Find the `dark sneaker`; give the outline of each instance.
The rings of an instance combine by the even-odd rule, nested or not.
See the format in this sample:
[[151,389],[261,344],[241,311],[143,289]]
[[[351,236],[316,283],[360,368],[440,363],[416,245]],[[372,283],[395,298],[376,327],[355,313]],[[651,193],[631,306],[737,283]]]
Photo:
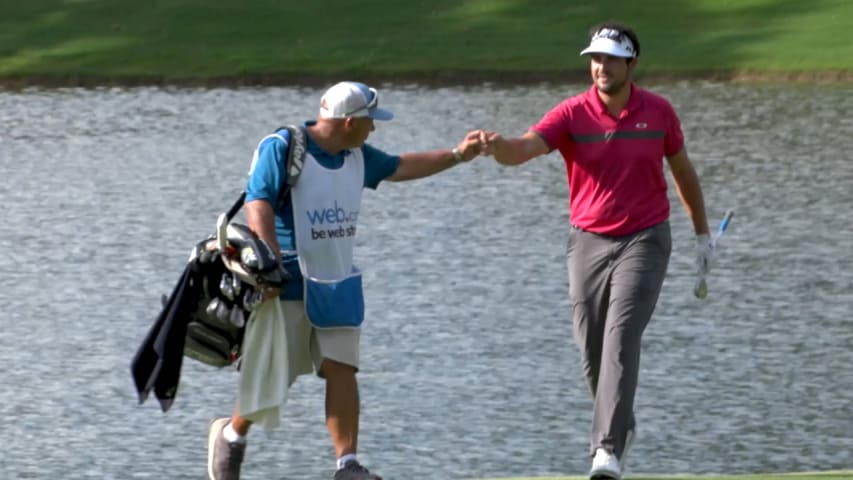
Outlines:
[[240,476],[240,468],[243,460],[246,447],[246,443],[232,443],[227,441],[223,435],[223,429],[230,423],[230,418],[220,418],[211,421],[209,428],[208,439],[208,472],[210,480],[239,480]]
[[368,469],[359,464],[356,460],[351,460],[346,463],[344,467],[335,473],[334,480],[382,480],[382,478],[374,474],[371,474]]

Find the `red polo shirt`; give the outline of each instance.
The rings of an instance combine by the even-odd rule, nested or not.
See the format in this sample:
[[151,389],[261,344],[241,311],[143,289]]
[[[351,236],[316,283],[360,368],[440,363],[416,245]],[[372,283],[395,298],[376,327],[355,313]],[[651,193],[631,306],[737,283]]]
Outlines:
[[629,102],[617,118],[611,116],[598,96],[594,86],[586,92],[563,100],[530,129],[540,135],[552,150],[557,148],[565,160],[570,194],[569,199],[571,223],[587,231],[615,236],[631,234],[669,219],[670,206],[667,195],[667,186],[663,171],[663,158],[677,153],[683,149],[684,142],[679,120],[673,108],[667,100],[632,84]]

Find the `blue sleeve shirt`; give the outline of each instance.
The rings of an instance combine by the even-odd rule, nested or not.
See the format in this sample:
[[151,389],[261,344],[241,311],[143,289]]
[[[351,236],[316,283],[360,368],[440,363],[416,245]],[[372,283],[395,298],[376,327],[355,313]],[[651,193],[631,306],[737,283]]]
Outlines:
[[[275,230],[281,251],[295,251],[293,212],[289,194],[278,208],[278,201],[281,188],[287,178],[285,168],[288,143],[291,137],[285,128],[276,132],[283,137],[285,141],[272,137],[266,139],[259,145],[257,155],[253,160],[249,173],[246,189],[246,203],[257,200],[264,200],[270,203],[275,213]],[[365,143],[361,148],[365,164],[363,186],[375,190],[380,182],[396,172],[400,160],[399,156],[392,155]],[[283,256],[283,265],[293,278],[282,291],[281,300],[301,300],[303,296],[303,283],[295,253]],[[311,139],[310,135],[306,135],[306,150],[324,167],[330,169],[340,168],[349,152],[345,151],[333,155],[324,151]],[[305,122],[306,127],[313,125],[315,121]]]

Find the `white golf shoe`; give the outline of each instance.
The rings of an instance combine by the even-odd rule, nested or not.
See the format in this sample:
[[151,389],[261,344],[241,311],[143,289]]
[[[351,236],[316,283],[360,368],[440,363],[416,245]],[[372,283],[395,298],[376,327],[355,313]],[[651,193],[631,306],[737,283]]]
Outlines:
[[597,448],[592,463],[592,467],[589,474],[590,480],[621,480],[622,476],[622,472],[619,460],[616,455],[602,448]]

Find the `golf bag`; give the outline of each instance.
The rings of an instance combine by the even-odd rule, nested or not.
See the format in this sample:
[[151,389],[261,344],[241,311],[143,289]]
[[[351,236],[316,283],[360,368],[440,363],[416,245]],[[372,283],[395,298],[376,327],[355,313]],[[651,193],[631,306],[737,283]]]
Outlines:
[[[216,233],[198,243],[193,250],[189,260],[192,273],[191,281],[196,282],[199,298],[188,320],[184,351],[185,356],[209,365],[220,367],[231,365],[238,361],[246,324],[255,308],[264,300],[263,287],[282,287],[288,279],[288,274],[276,259],[276,254],[266,242],[260,239],[247,226],[230,222],[245,202],[244,191],[229,211],[219,216]],[[287,126],[290,136],[286,163],[287,181],[282,187],[277,204],[281,205],[300,174],[305,154],[305,133],[300,127]]]

